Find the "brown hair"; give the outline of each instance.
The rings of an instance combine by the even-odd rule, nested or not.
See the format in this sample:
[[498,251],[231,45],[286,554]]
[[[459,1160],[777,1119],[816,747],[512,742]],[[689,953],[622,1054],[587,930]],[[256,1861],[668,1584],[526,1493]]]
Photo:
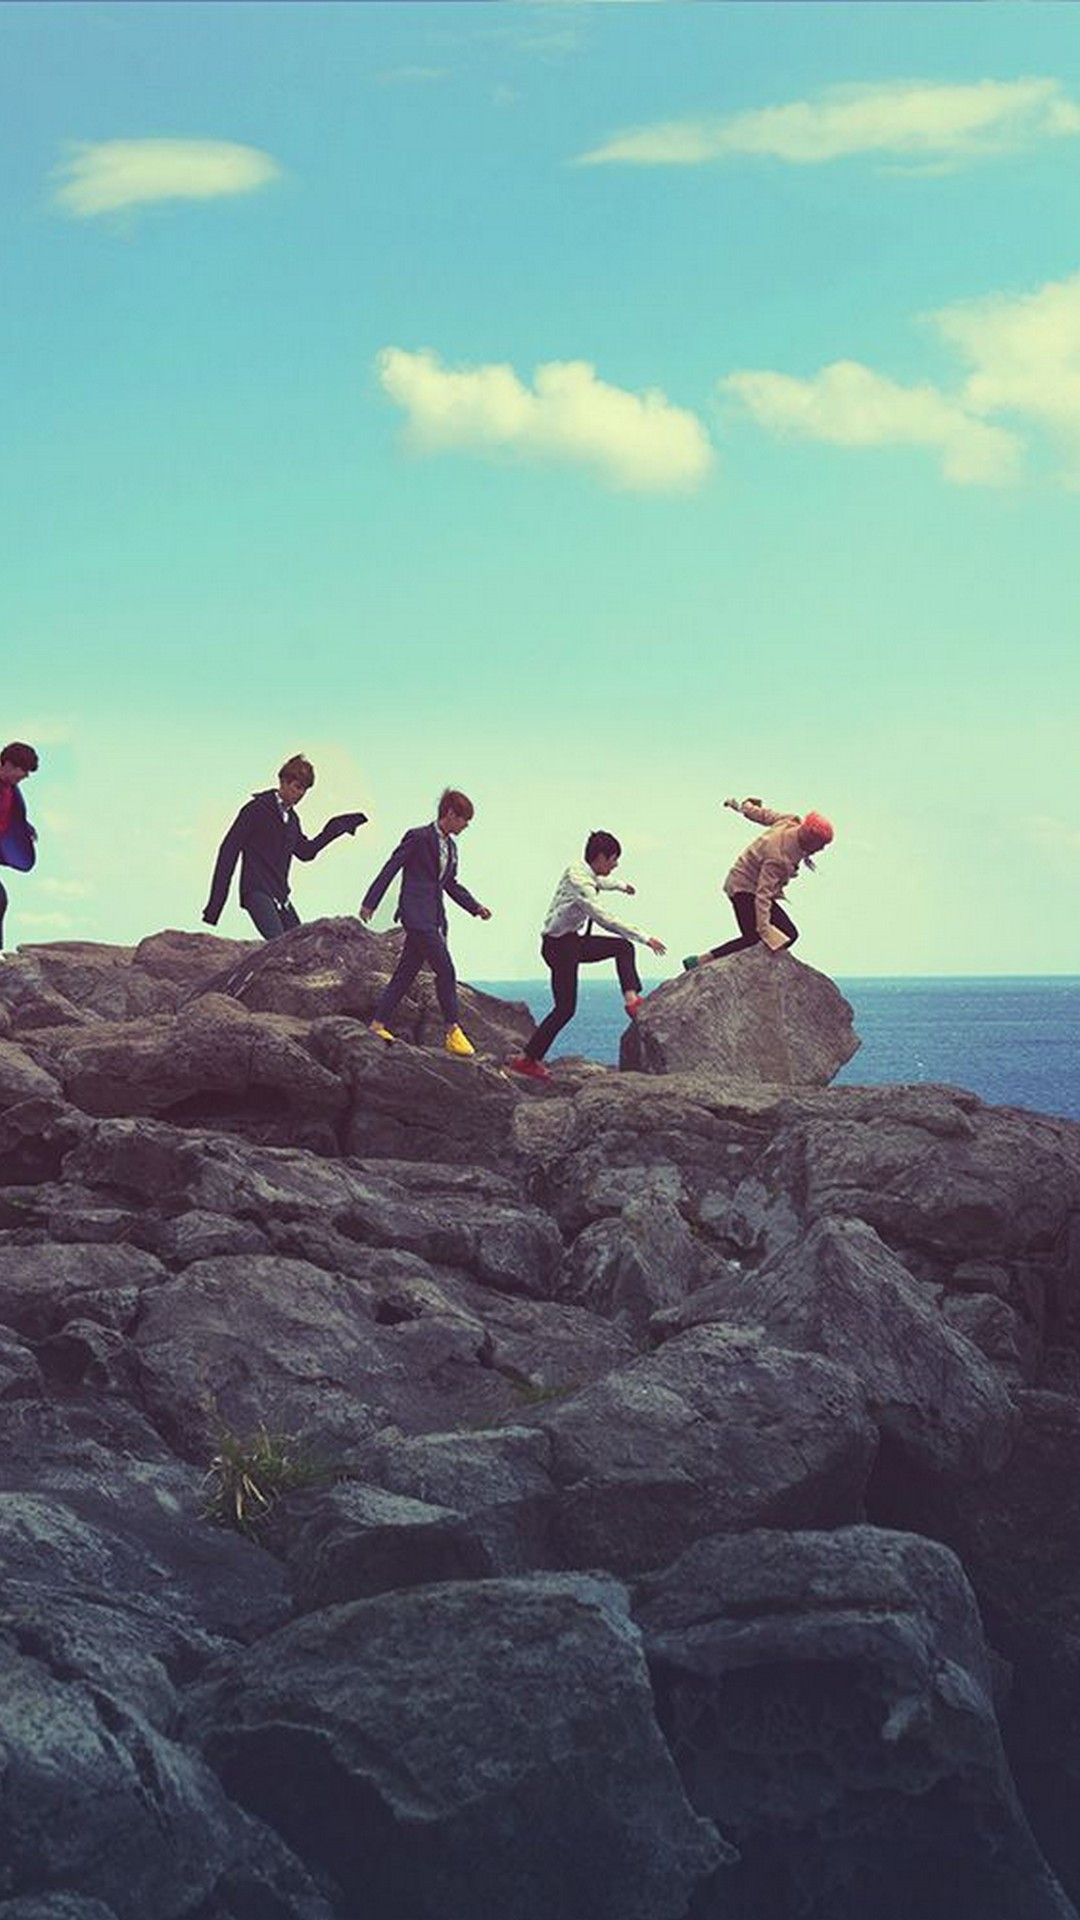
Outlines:
[[438,804],[438,819],[451,812],[466,820],[471,820],[475,811],[472,801],[460,790],[447,788],[443,793]]
[[293,756],[280,768],[278,776],[280,782],[289,781],[301,784],[308,790],[315,784],[315,771],[309,760],[303,756],[298,754]]
[[25,743],[16,741],[4,746],[0,753],[0,762],[7,762],[20,768],[27,773],[33,773],[38,769],[39,763],[38,755],[33,747]]

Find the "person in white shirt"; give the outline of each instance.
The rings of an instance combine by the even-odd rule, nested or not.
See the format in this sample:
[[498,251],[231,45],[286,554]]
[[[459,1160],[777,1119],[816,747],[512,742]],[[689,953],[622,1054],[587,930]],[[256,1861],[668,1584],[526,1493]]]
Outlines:
[[[541,952],[551,974],[554,1006],[537,1028],[522,1054],[506,1063],[511,1070],[541,1081],[552,1078],[543,1058],[559,1032],[571,1021],[576,1009],[579,965],[607,959],[614,959],[628,1015],[633,1018],[641,1004],[641,983],[634,957],[633,942],[641,943],[660,956],[667,950],[661,941],[617,919],[601,905],[602,895],[613,891],[634,895],[634,886],[610,878],[620,860],[622,848],[616,836],[599,829],[589,834],[582,860],[571,863],[561,876],[542,928]],[[589,930],[594,923],[608,930],[609,937],[597,937]]]

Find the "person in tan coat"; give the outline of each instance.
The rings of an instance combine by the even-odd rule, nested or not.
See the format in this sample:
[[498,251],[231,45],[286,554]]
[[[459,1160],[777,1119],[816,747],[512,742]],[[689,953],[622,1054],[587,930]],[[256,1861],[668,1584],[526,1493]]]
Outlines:
[[766,829],[741,853],[723,882],[739,927],[738,936],[700,955],[688,955],[682,963],[685,970],[762,943],[774,953],[794,944],[799,931],[780,904],[786,887],[797,875],[800,865],[814,866],[812,856],[831,843],[835,834],[831,822],[814,810],[802,816],[770,810],[756,797],[740,801],[729,797],[723,804]]

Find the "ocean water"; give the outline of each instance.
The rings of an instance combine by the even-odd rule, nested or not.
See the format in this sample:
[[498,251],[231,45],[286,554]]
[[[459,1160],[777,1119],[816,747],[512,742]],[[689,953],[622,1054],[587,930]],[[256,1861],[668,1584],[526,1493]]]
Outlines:
[[[1080,977],[924,978],[851,978],[837,983],[851,1004],[862,1047],[833,1083],[872,1085],[936,1081],[966,1088],[987,1101],[1080,1120]],[[573,1053],[608,1064],[616,1062],[625,1019],[617,983],[612,979],[582,979],[576,1020],[561,1034],[550,1059]],[[547,980],[475,983],[500,997],[525,1001],[537,1018],[551,1006]]]

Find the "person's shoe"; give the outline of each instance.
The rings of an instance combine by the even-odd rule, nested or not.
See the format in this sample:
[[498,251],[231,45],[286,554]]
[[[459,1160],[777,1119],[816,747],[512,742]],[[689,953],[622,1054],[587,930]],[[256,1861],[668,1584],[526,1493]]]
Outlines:
[[550,1082],[553,1077],[550,1071],[543,1062],[525,1055],[509,1059],[506,1063],[508,1070],[542,1082]]
[[682,966],[684,970],[689,971],[694,969],[700,965],[700,956],[696,955],[688,955],[682,959]]
[[396,1037],[383,1023],[373,1019],[369,1024],[369,1031],[385,1042],[392,1043],[396,1042]]
[[640,993],[625,1002],[625,1011],[629,1019],[634,1019],[637,1015],[644,1004],[644,998]]
[[462,1030],[459,1025],[454,1025],[446,1033],[444,1044],[445,1050],[448,1054],[461,1057],[470,1056],[475,1053],[475,1049]]

